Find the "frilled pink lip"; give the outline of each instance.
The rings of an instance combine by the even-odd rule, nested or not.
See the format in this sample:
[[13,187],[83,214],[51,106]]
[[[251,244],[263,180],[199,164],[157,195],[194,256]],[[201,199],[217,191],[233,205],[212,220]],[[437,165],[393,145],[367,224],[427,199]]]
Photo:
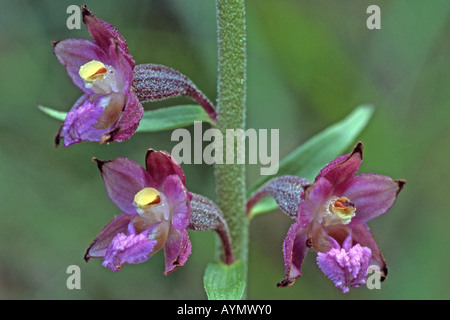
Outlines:
[[[301,276],[301,266],[308,250],[311,245],[319,252],[326,252],[331,249],[331,244],[327,239],[331,236],[340,243],[351,233],[353,242],[371,250],[371,264],[377,265],[383,273],[381,277],[386,278],[387,272],[386,263],[366,223],[388,211],[394,203],[398,194],[404,188],[405,180],[394,180],[387,176],[372,174],[355,175],[358,170],[362,160],[363,145],[359,142],[350,154],[344,155],[337,158],[324,167],[317,176],[313,184],[305,186],[298,209],[297,221],[292,225],[284,242],[285,279],[278,284],[280,287],[291,286],[297,278]],[[317,221],[321,221],[320,216],[325,203],[329,198],[344,196],[353,202],[356,208],[356,215],[348,225],[324,227]]]
[[349,292],[349,287],[356,288],[366,283],[366,279],[371,258],[371,250],[368,248],[360,245],[359,243],[352,246],[352,240],[351,235],[348,235],[341,245],[332,238],[330,238],[332,244],[330,250],[324,253],[320,252],[317,255],[317,264],[327,277],[331,279],[336,286],[344,293]]
[[[129,233],[129,224],[139,216],[133,204],[134,196],[141,190],[147,187],[152,187],[164,193],[170,210],[170,226],[164,246],[166,265],[165,274],[170,273],[185,263],[191,251],[191,244],[186,230],[189,224],[190,216],[190,202],[191,196],[185,186],[185,176],[179,164],[165,151],[157,151],[150,148],[146,155],[146,165],[145,169],[135,162],[126,158],[120,158],[110,161],[101,161],[95,158],[93,159],[97,164],[101,172],[109,198],[118,206],[122,213],[105,226],[87,250],[85,257],[88,261],[89,257],[105,257],[107,250],[114,251],[110,246],[115,236],[120,233],[128,236],[130,241],[135,241],[136,236]],[[147,249],[149,244],[143,243]]]
[[130,223],[128,229],[128,233],[119,233],[114,236],[105,253],[102,265],[113,271],[119,271],[125,263],[130,264],[135,264],[143,262],[150,258],[158,241],[149,239],[150,228],[138,234],[135,231],[132,223]]
[[[56,146],[64,137],[66,146],[83,141],[95,141],[100,142],[123,141],[129,138],[136,130],[143,115],[143,108],[135,94],[131,89],[133,78],[133,71],[135,64],[133,57],[129,54],[126,42],[122,35],[112,26],[94,16],[90,10],[83,6],[83,20],[91,36],[93,42],[81,39],[67,39],[53,43],[53,51],[59,62],[63,65],[74,84],[85,93],[72,107],[65,122],[62,126],[55,139]],[[113,67],[119,91],[114,93],[114,98],[95,94],[91,88],[86,88],[84,80],[80,77],[79,72],[81,66],[92,60],[96,60]],[[115,103],[105,106],[105,100],[111,98]],[[108,127],[101,127],[100,123],[108,123]],[[104,109],[103,114],[100,109]]]

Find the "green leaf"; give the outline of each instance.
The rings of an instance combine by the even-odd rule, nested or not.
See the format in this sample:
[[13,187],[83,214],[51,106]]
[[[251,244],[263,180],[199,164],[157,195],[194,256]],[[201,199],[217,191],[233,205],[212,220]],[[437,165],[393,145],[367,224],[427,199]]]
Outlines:
[[221,262],[217,262],[211,263],[207,266],[204,277],[204,286],[209,300],[241,300],[245,287],[245,269],[243,263],[239,260],[229,266]]
[[261,214],[270,212],[276,210],[278,207],[277,203],[275,202],[274,198],[270,197],[266,197],[266,198],[261,199],[252,209],[248,215],[248,220],[250,220],[255,216]]
[[[248,197],[255,191],[269,180],[277,176],[292,175],[302,177],[312,182],[320,170],[331,161],[338,156],[344,154],[367,124],[373,113],[373,105],[361,105],[345,118],[339,122],[327,128],[307,141],[282,160],[279,165],[279,169],[276,175],[262,177],[253,185],[248,189]],[[253,207],[249,215],[249,220],[255,215],[272,211],[277,209],[277,203],[271,198],[265,198]]]
[[177,106],[169,107],[144,112],[144,115],[136,132],[154,132],[178,128],[188,126],[192,124],[196,121],[208,122],[213,124],[214,122],[208,115],[201,106],[195,105],[181,105]]
[[36,106],[43,112],[51,117],[61,121],[64,121],[67,115],[67,112],[58,111],[41,105]]
[[[143,117],[140,122],[140,124],[136,132],[154,132],[173,129],[188,126],[192,124],[196,121],[208,122],[214,125],[214,122],[208,115],[201,106],[195,105],[181,105],[147,111],[145,111]],[[68,112],[58,111],[38,104],[38,108],[46,114],[58,120],[64,121]]]

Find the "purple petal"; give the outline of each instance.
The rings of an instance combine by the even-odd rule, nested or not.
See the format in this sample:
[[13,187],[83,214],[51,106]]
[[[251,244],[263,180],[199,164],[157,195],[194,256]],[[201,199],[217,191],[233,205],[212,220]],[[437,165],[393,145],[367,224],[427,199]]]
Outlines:
[[176,229],[181,231],[186,229],[189,225],[190,221],[190,203],[188,193],[183,183],[178,175],[170,175],[164,182],[163,189],[170,209],[172,222],[172,226]]
[[164,276],[174,271],[185,264],[191,252],[191,243],[188,234],[186,230],[181,231],[171,228],[164,248],[165,256],[165,269]]
[[138,215],[136,214],[129,214],[123,213],[118,215],[105,226],[99,233],[95,239],[88,248],[84,257],[87,262],[91,257],[104,257],[107,249],[111,242],[114,237],[119,233],[123,233],[127,231],[129,223]]
[[395,202],[397,195],[403,186],[405,181],[396,181],[389,177],[375,174],[361,174],[348,180],[336,190],[336,195],[344,195],[354,203],[356,207],[356,221],[366,222],[383,214],[389,210]]
[[84,104],[76,109],[74,109],[68,113],[59,134],[56,139],[63,137],[65,147],[84,141],[101,141],[103,135],[109,130],[95,128],[94,126],[105,111],[103,107],[98,107],[95,103],[85,102]]
[[86,89],[84,80],[79,75],[79,70],[81,66],[92,60],[96,60],[109,65],[110,63],[109,59],[104,51],[96,45],[88,40],[76,39],[67,39],[54,43],[54,53],[61,64],[65,66],[67,73],[77,87],[78,87],[83,91],[89,94],[93,93],[91,89]]
[[297,278],[302,275],[301,271],[301,267],[304,259],[307,253],[309,248],[307,245],[307,233],[306,229],[302,229],[299,223],[294,223],[290,228],[287,235],[283,245],[283,250],[285,266],[285,279],[277,284],[278,287],[284,287],[291,286]]
[[110,134],[112,134],[111,140],[121,142],[130,138],[135,132],[138,127],[143,115],[144,111],[142,106],[135,96],[134,92],[130,91],[128,95],[127,103],[123,112],[116,126],[117,128],[115,132]]
[[78,108],[84,104],[90,98],[89,94],[84,93],[78,100],[77,100],[71,108],[70,111],[74,110]]
[[132,234],[118,233],[112,240],[106,252],[102,265],[113,271],[117,271],[121,269],[124,263],[133,264],[141,263],[150,258],[157,241],[155,240],[149,240],[147,232],[144,232],[139,234]]
[[367,274],[367,270],[369,266],[371,257],[371,252],[369,248],[357,244],[350,248],[350,236],[345,240],[342,248],[335,241],[333,247],[326,253],[319,252],[317,256],[317,262],[320,268],[325,274],[329,278],[334,282],[335,286],[345,293],[349,291],[349,286],[356,288],[366,283]]
[[112,40],[120,46],[124,52],[128,53],[128,48],[125,40],[121,34],[111,25],[105,22],[98,18],[85,6],[82,7],[83,20],[89,32],[94,43],[96,44],[106,52],[107,52]]
[[112,202],[118,206],[123,211],[127,213],[136,213],[136,207],[133,205],[134,197],[139,191],[146,187],[154,187],[154,183],[152,179],[145,169],[135,162],[126,158],[118,158],[114,160],[105,162],[95,159],[101,172],[106,187],[107,193]]
[[304,201],[300,201],[299,210],[298,221],[304,229],[313,219],[318,210],[323,206],[333,190],[333,187],[329,180],[325,178],[320,178],[312,185],[306,188],[304,195]]
[[327,178],[331,182],[334,187],[336,187],[343,182],[355,175],[361,163],[362,159],[362,155],[363,145],[359,142],[354,148],[351,154],[341,156],[337,158],[330,163],[321,170],[316,178],[316,181],[322,177]]
[[[91,102],[87,100],[88,94],[83,95],[76,103],[67,116],[63,125],[55,139],[57,145],[60,139],[64,138],[66,147],[72,144],[84,141],[97,141],[101,143],[111,140],[111,132],[116,132],[118,124],[117,120],[121,115],[123,107],[124,101],[123,95],[119,93],[112,93],[100,96]],[[84,104],[80,106],[77,105],[84,100]]]
[[130,65],[129,61],[127,58],[128,54],[119,46],[114,42],[112,42],[109,47],[108,51],[111,62],[111,64],[118,73],[116,76],[121,83],[121,87],[123,88],[123,94],[127,95],[130,90],[131,85],[133,80],[133,72],[134,64]]
[[[84,104],[89,98],[89,95],[87,94],[83,94],[74,104],[70,110],[69,112],[78,108]],[[65,137],[64,136],[65,131],[64,130],[64,123],[63,123],[60,128],[60,129],[55,137],[55,145],[58,146],[59,146],[61,138]]]
[[183,184],[185,184],[185,176],[183,171],[180,166],[176,161],[168,152],[164,151],[157,151],[152,149],[148,149],[146,156],[146,166],[147,170],[153,178],[158,186],[162,185],[167,177],[171,175],[175,174],[179,176]]
[[382,281],[386,278],[388,271],[385,260],[376,242],[367,225],[363,224],[356,225],[352,225],[352,233],[351,231],[353,243],[358,243],[362,246],[367,247],[371,250],[372,256],[371,260],[371,264],[377,265],[382,273]]

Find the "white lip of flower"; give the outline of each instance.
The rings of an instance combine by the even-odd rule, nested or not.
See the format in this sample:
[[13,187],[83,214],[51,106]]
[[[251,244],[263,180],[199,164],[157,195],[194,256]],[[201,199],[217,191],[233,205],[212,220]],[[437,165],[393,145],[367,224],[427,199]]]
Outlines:
[[135,195],[134,199],[133,204],[136,208],[136,212],[141,216],[157,221],[168,220],[170,212],[168,206],[165,195],[157,190],[153,188],[148,187],[141,190]]
[[79,72],[80,77],[84,80],[86,89],[92,89],[94,93],[99,94],[107,94],[113,92],[118,92],[119,90],[116,77],[116,73],[113,67],[108,65],[104,65],[102,62],[95,60],[91,60],[85,64],[80,67]]
[[356,214],[356,208],[355,204],[345,197],[341,196],[342,197],[333,197],[326,203],[324,212],[323,217],[323,222],[325,226],[340,224],[344,224],[345,225],[351,222],[351,220]]

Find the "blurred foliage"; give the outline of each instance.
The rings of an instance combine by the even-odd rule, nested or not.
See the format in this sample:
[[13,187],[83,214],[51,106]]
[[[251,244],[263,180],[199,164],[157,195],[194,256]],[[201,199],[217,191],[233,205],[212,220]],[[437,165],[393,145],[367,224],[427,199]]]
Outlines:
[[[248,107],[247,124],[248,128],[280,128],[280,156],[284,156],[322,129],[341,119],[359,104],[371,103],[377,106],[371,121],[359,138],[366,147],[361,172],[373,172],[406,179],[407,184],[394,207],[385,215],[368,223],[388,263],[389,275],[381,290],[358,289],[342,295],[316,266],[314,253],[307,255],[302,276],[291,288],[278,289],[275,284],[285,276],[281,247],[291,221],[278,211],[255,218],[251,223],[247,296],[254,299],[448,299],[450,280],[447,269],[450,262],[448,191],[450,187],[450,93],[449,60],[450,2],[446,0],[346,1],[248,0]],[[52,53],[51,41],[67,38],[90,38],[86,30],[68,30],[66,8],[75,1],[23,1],[1,0],[0,23],[0,114],[0,299],[206,299],[202,281],[205,268],[215,257],[214,233],[210,232],[189,232],[194,250],[186,265],[167,277],[163,276],[163,254],[159,253],[146,263],[126,266],[119,272],[110,272],[95,259],[86,264],[83,259],[85,249],[103,226],[120,211],[109,201],[97,168],[90,158],[109,159],[124,156],[143,164],[146,148],[170,150],[177,143],[170,140],[170,131],[137,135],[122,144],[102,145],[87,143],[56,149],[52,141],[61,124],[37,110],[37,103],[66,112],[80,94]],[[124,36],[137,63],[157,63],[169,66],[187,75],[211,100],[215,102],[217,69],[215,5],[213,0],[158,0],[135,2],[112,0],[92,0],[84,3],[100,18],[114,25]],[[184,165],[189,190],[214,198],[213,169],[205,165]],[[375,3],[381,7],[381,30],[368,30],[366,7]],[[67,290],[67,267],[73,264],[81,266],[81,290]],[[144,105],[146,109],[192,102],[180,98]],[[248,167],[249,186],[259,178],[259,165]]]

